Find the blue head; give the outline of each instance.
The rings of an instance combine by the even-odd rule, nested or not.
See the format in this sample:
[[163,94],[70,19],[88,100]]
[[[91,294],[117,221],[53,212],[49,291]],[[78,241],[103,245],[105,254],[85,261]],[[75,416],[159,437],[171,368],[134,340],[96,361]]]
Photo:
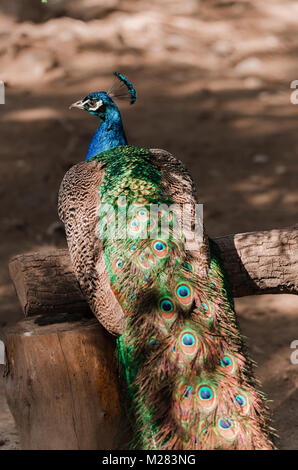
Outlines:
[[124,75],[114,71],[114,73],[121,82],[113,86],[108,92],[100,91],[90,93],[83,99],[72,104],[69,109],[76,108],[86,110],[91,114],[100,118],[101,125],[95,133],[90,143],[86,159],[88,159],[101,152],[110,148],[121,145],[126,145],[127,142],[122,123],[121,115],[117,106],[114,102],[112,98],[123,99],[129,99],[131,104],[135,103],[137,95],[133,86]]

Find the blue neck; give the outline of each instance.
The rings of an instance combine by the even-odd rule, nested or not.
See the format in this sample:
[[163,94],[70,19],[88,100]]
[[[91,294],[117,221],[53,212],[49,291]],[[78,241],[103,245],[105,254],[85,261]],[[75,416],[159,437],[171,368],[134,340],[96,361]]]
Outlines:
[[105,112],[99,115],[101,120],[101,124],[94,134],[90,143],[87,154],[86,160],[102,152],[114,147],[127,144],[127,141],[123,127],[120,113],[116,105],[114,104],[107,106]]

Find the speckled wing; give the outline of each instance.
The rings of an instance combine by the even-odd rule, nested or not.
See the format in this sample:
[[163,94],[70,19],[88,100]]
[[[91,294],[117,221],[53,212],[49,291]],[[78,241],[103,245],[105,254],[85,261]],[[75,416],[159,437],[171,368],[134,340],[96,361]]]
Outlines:
[[64,224],[69,250],[74,272],[91,309],[101,324],[111,333],[117,335],[121,332],[124,326],[124,318],[122,310],[110,287],[109,277],[105,267],[105,263],[103,259],[102,240],[96,237],[97,209],[99,201],[98,192],[104,173],[99,163],[93,162],[81,162],[70,169],[65,175],[60,186],[58,204],[58,214]]
[[[125,325],[125,320],[123,312],[110,286],[110,282],[103,255],[102,242],[96,235],[96,227],[98,220],[97,210],[99,203],[99,188],[104,176],[104,168],[96,161],[82,162],[72,167],[65,175],[61,184],[59,192],[58,211],[60,219],[64,223],[69,250],[74,272],[91,309],[101,324],[111,333],[115,335],[121,334]],[[193,204],[197,202],[194,184],[188,172],[180,161],[176,159],[168,152],[158,149],[152,149],[152,162],[162,172],[163,185],[172,196],[174,203],[181,204],[188,203]],[[209,256],[207,239],[205,235],[203,245],[196,254],[198,272],[203,276],[207,274]]]

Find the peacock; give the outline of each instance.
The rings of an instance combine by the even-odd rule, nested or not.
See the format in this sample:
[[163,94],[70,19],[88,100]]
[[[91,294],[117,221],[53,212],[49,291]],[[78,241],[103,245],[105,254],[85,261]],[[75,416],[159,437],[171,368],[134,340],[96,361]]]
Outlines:
[[180,161],[166,151],[136,146],[128,144],[119,110],[113,99],[124,99],[133,104],[137,97],[134,86],[123,74],[115,72],[115,83],[108,92],[101,91],[89,93],[85,98],[71,105],[99,118],[100,123],[90,143],[85,160],[71,167],[64,176],[59,192],[58,213],[64,225],[74,272],[91,309],[101,324],[116,337],[116,351],[119,364],[119,373],[127,394],[128,413],[134,431],[128,447],[147,450],[258,449],[273,449],[273,431],[269,423],[267,403],[253,375],[252,364],[239,329],[227,277],[215,242],[208,238],[200,216],[198,220],[202,229],[199,243],[186,246],[188,234],[182,231],[179,216],[185,207],[190,208],[185,216],[192,230],[194,225],[193,218],[198,203],[195,186],[189,173]]

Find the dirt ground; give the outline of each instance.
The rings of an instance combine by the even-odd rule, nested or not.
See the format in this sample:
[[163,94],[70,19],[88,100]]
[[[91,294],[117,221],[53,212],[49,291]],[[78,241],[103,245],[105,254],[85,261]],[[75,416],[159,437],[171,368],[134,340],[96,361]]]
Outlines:
[[[69,105],[91,91],[106,90],[112,83],[112,71],[117,70],[127,75],[135,85],[140,97],[134,106],[120,104],[129,142],[138,145],[166,149],[182,160],[190,170],[198,186],[200,198],[204,205],[204,221],[211,237],[230,233],[291,226],[297,223],[297,163],[298,145],[297,118],[298,106],[291,103],[291,81],[298,79],[297,51],[298,3],[294,0],[203,1],[191,0],[123,0],[55,0],[42,3],[38,0],[2,0],[0,8],[0,80],[5,81],[6,103],[0,106],[0,182],[1,213],[0,236],[0,327],[18,320],[21,314],[8,273],[7,265],[10,255],[52,246],[65,246],[65,239],[57,218],[57,192],[64,173],[72,165],[85,158],[88,143],[97,123],[86,113],[68,109]],[[252,356],[258,365],[256,372],[271,403],[275,427],[280,437],[278,447],[282,449],[298,449],[298,365],[291,364],[291,341],[298,339],[298,298],[288,295],[238,298],[236,306],[242,331],[247,337]],[[3,387],[0,381],[0,449],[19,448],[17,435],[3,395]]]

